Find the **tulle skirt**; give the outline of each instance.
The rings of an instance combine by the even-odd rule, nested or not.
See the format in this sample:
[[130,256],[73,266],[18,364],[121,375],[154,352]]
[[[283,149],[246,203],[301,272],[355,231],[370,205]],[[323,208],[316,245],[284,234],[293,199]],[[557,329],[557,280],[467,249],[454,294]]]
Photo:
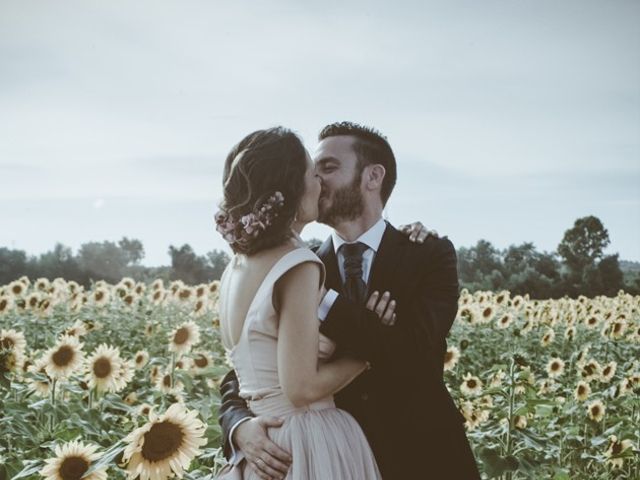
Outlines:
[[[270,428],[268,434],[272,441],[291,454],[293,459],[286,480],[372,480],[382,478],[367,440],[360,426],[348,412],[331,406],[326,408],[309,410],[284,416],[284,424],[278,428]],[[244,462],[244,479],[257,480],[261,478]]]

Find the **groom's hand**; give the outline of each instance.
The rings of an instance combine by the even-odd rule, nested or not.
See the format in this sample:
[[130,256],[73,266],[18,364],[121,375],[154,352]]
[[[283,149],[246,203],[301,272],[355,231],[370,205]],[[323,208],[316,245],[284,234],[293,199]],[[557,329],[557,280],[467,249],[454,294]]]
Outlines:
[[390,291],[384,292],[381,296],[378,291],[374,291],[366,303],[366,308],[376,313],[384,325],[391,326],[395,324],[396,320],[395,307],[396,309],[396,301],[391,299]]
[[289,454],[269,439],[266,433],[268,427],[281,427],[283,421],[274,417],[258,416],[239,425],[234,432],[232,441],[243,453],[248,463],[260,477],[266,480],[285,478],[292,460]]
[[425,227],[422,223],[418,221],[407,225],[400,225],[399,230],[409,236],[409,240],[413,242],[422,243],[428,236],[432,236],[439,239],[438,233],[434,230],[430,230]]

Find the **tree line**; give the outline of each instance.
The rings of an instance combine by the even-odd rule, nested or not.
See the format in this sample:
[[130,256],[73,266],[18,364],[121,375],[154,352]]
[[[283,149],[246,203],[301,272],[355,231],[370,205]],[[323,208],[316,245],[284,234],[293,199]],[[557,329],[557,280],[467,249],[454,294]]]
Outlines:
[[[508,290],[515,294],[529,294],[531,298],[558,298],[566,295],[574,298],[579,295],[614,295],[621,289],[633,294],[640,294],[640,269],[632,268],[622,271],[618,254],[605,255],[604,251],[610,242],[608,232],[597,217],[590,216],[577,219],[572,227],[567,229],[555,252],[539,252],[530,241],[501,250],[486,240],[479,240],[475,246],[457,248],[460,286],[471,290]],[[198,256],[188,244],[177,247],[170,245],[168,251],[171,261],[170,266],[148,267],[139,264],[144,257],[143,242],[125,237],[118,241],[91,242],[82,244],[75,256],[70,248],[59,243],[52,250],[37,256],[29,256],[23,251],[0,247],[0,284],[6,284],[26,274],[31,279],[43,277],[51,279],[58,277],[75,281],[89,289],[92,282],[99,280],[116,283],[125,275],[138,281],[149,282],[157,278],[169,281],[180,279],[188,284],[197,284],[219,279],[230,258],[224,251],[214,250]],[[321,243],[317,238],[308,242],[312,247]]]

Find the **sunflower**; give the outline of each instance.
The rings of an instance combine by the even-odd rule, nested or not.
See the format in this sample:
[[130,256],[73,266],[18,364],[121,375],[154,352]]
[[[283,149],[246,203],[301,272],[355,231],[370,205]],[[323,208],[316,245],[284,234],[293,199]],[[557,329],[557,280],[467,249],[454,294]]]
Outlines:
[[611,381],[616,372],[617,364],[614,360],[605,365],[602,369],[601,374],[599,380],[603,383],[607,383]]
[[46,351],[44,355],[47,360],[46,370],[48,375],[55,379],[67,377],[82,366],[84,358],[84,354],[81,349],[83,345],[79,341],[77,337],[62,335],[55,346]]
[[610,435],[608,439],[609,443],[608,447],[604,454],[607,459],[608,464],[615,468],[621,468],[624,463],[624,458],[617,458],[627,450],[633,447],[633,442],[627,439],[619,441],[615,435]]
[[574,339],[576,331],[576,329],[574,326],[571,326],[567,327],[564,334],[564,338],[570,341],[571,341]]
[[153,305],[157,306],[162,305],[168,296],[167,291],[161,288],[161,289],[154,290],[150,297],[150,300]]
[[101,344],[96,349],[91,356],[87,359],[86,366],[87,373],[85,379],[88,383],[90,388],[95,388],[100,392],[106,391],[110,392],[114,392],[118,391],[118,378],[122,365],[122,360],[118,348],[109,346],[105,344]]
[[44,397],[49,396],[52,379],[48,375],[46,371],[47,360],[44,355],[34,362],[34,364],[28,367],[28,372],[44,377],[46,379],[40,379],[29,377],[27,381],[29,386],[29,389],[39,395]]
[[447,371],[453,369],[457,363],[460,357],[460,352],[458,348],[454,346],[450,346],[447,350],[444,357],[444,370]]
[[201,372],[213,365],[213,360],[210,354],[206,352],[198,352],[194,354],[192,361],[192,369],[196,372]]
[[122,459],[130,478],[140,477],[142,479],[164,479],[176,475],[181,478],[193,459],[202,452],[199,447],[206,445],[207,440],[204,436],[206,428],[205,424],[198,419],[196,410],[189,411],[181,403],[173,403],[164,414],[159,417],[151,410],[150,415],[150,422],[134,430],[125,439],[128,444],[124,451]]
[[206,300],[200,299],[198,299],[195,304],[192,314],[197,317],[199,317],[203,315],[207,312],[207,305]]
[[513,420],[514,427],[518,429],[523,429],[527,427],[527,420],[526,416],[520,415],[516,415]]
[[9,291],[12,296],[17,297],[21,297],[25,292],[26,294],[27,287],[25,287],[24,283],[23,283],[19,281],[14,281],[9,284]]
[[169,372],[160,372],[155,381],[156,388],[160,391],[165,394],[169,394],[178,395],[184,391],[184,385],[179,381],[174,381],[173,388],[171,385],[171,376]]
[[130,392],[124,399],[124,403],[125,403],[130,406],[137,402],[138,398],[136,392]]
[[146,323],[144,330],[144,335],[149,337],[149,336],[153,335],[154,331],[154,325],[151,323]]
[[482,389],[482,384],[481,380],[477,377],[468,373],[463,377],[463,382],[460,387],[461,392],[466,396],[475,396],[479,395]]
[[151,405],[147,403],[143,403],[138,407],[136,412],[138,416],[142,416],[147,417],[149,416],[154,407]]
[[493,373],[489,379],[489,388],[500,387],[502,384],[503,379],[506,377],[506,373],[502,370],[501,369],[494,373]]
[[551,328],[547,328],[541,340],[541,344],[544,348],[545,347],[549,345],[554,341],[555,337],[555,331]]
[[28,294],[25,300],[25,303],[26,309],[31,311],[35,310],[38,306],[42,298],[42,295],[38,292],[33,292],[29,294]]
[[495,314],[495,312],[494,308],[490,305],[488,305],[483,308],[481,312],[481,323],[490,323],[492,320]]
[[219,280],[215,280],[210,283],[209,284],[209,290],[210,294],[217,295],[217,294],[219,291],[220,282]]
[[133,289],[136,283],[132,278],[128,277],[123,277],[117,286],[119,287],[123,287],[129,290]]
[[587,406],[587,412],[590,419],[597,422],[601,421],[604,416],[606,410],[605,406],[601,400],[596,400],[592,402]]
[[155,290],[164,289],[163,279],[157,279],[153,281],[150,288],[152,289],[150,290]]
[[85,323],[80,320],[76,320],[76,322],[69,328],[63,333],[66,335],[80,337],[86,335],[87,332]]
[[98,287],[94,289],[94,290],[91,296],[92,301],[95,306],[99,307],[103,307],[107,305],[110,301],[110,292],[108,288],[104,287]]
[[22,333],[12,329],[8,330],[0,330],[0,350],[8,350],[12,351],[18,364],[22,364],[24,360],[26,348],[26,341],[24,336]]
[[499,329],[506,329],[513,321],[513,315],[509,313],[505,313],[504,315],[500,316],[496,322],[496,327]]
[[11,296],[1,295],[0,296],[0,315],[3,315],[8,313],[13,310],[15,304],[13,299]]
[[472,325],[476,324],[478,321],[478,316],[479,316],[477,312],[474,307],[469,306],[461,308],[458,314],[458,318],[467,322]]
[[149,375],[151,383],[156,383],[158,379],[158,377],[163,374],[162,373],[159,366],[158,365],[154,365],[151,369]]
[[147,364],[149,360],[149,353],[145,350],[139,350],[134,356],[134,360],[135,368],[137,369],[141,369]]
[[550,378],[555,378],[561,376],[564,371],[565,363],[562,359],[558,358],[553,358],[547,363],[546,370]]
[[169,350],[178,354],[187,353],[193,345],[199,343],[200,339],[200,334],[199,327],[191,320],[182,324],[169,335],[170,342],[169,345]]
[[81,478],[84,480],[107,480],[106,466],[99,468],[88,475],[83,477],[85,473],[90,467],[93,461],[98,459],[101,455],[95,452],[99,446],[87,444],[77,440],[66,443],[61,446],[56,446],[55,451],[56,457],[47,459],[45,467],[39,473],[47,480],[77,480]]
[[591,392],[591,389],[588,382],[583,381],[579,381],[574,391],[574,396],[576,400],[581,402],[586,400],[589,396]]
[[596,328],[599,323],[600,323],[600,319],[598,316],[594,315],[589,315],[591,316],[586,317],[584,323],[585,321],[585,326],[590,329]]
[[585,363],[582,367],[580,374],[583,379],[587,381],[590,381],[599,377],[601,373],[601,366],[595,359],[591,359]]

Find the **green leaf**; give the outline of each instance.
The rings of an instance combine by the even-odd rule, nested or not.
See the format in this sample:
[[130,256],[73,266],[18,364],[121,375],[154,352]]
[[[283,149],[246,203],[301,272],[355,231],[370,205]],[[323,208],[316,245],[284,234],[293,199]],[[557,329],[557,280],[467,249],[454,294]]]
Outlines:
[[35,474],[40,471],[44,464],[39,460],[32,460],[30,461],[25,461],[23,470],[22,470],[10,480],[16,480],[21,478],[25,478]]

